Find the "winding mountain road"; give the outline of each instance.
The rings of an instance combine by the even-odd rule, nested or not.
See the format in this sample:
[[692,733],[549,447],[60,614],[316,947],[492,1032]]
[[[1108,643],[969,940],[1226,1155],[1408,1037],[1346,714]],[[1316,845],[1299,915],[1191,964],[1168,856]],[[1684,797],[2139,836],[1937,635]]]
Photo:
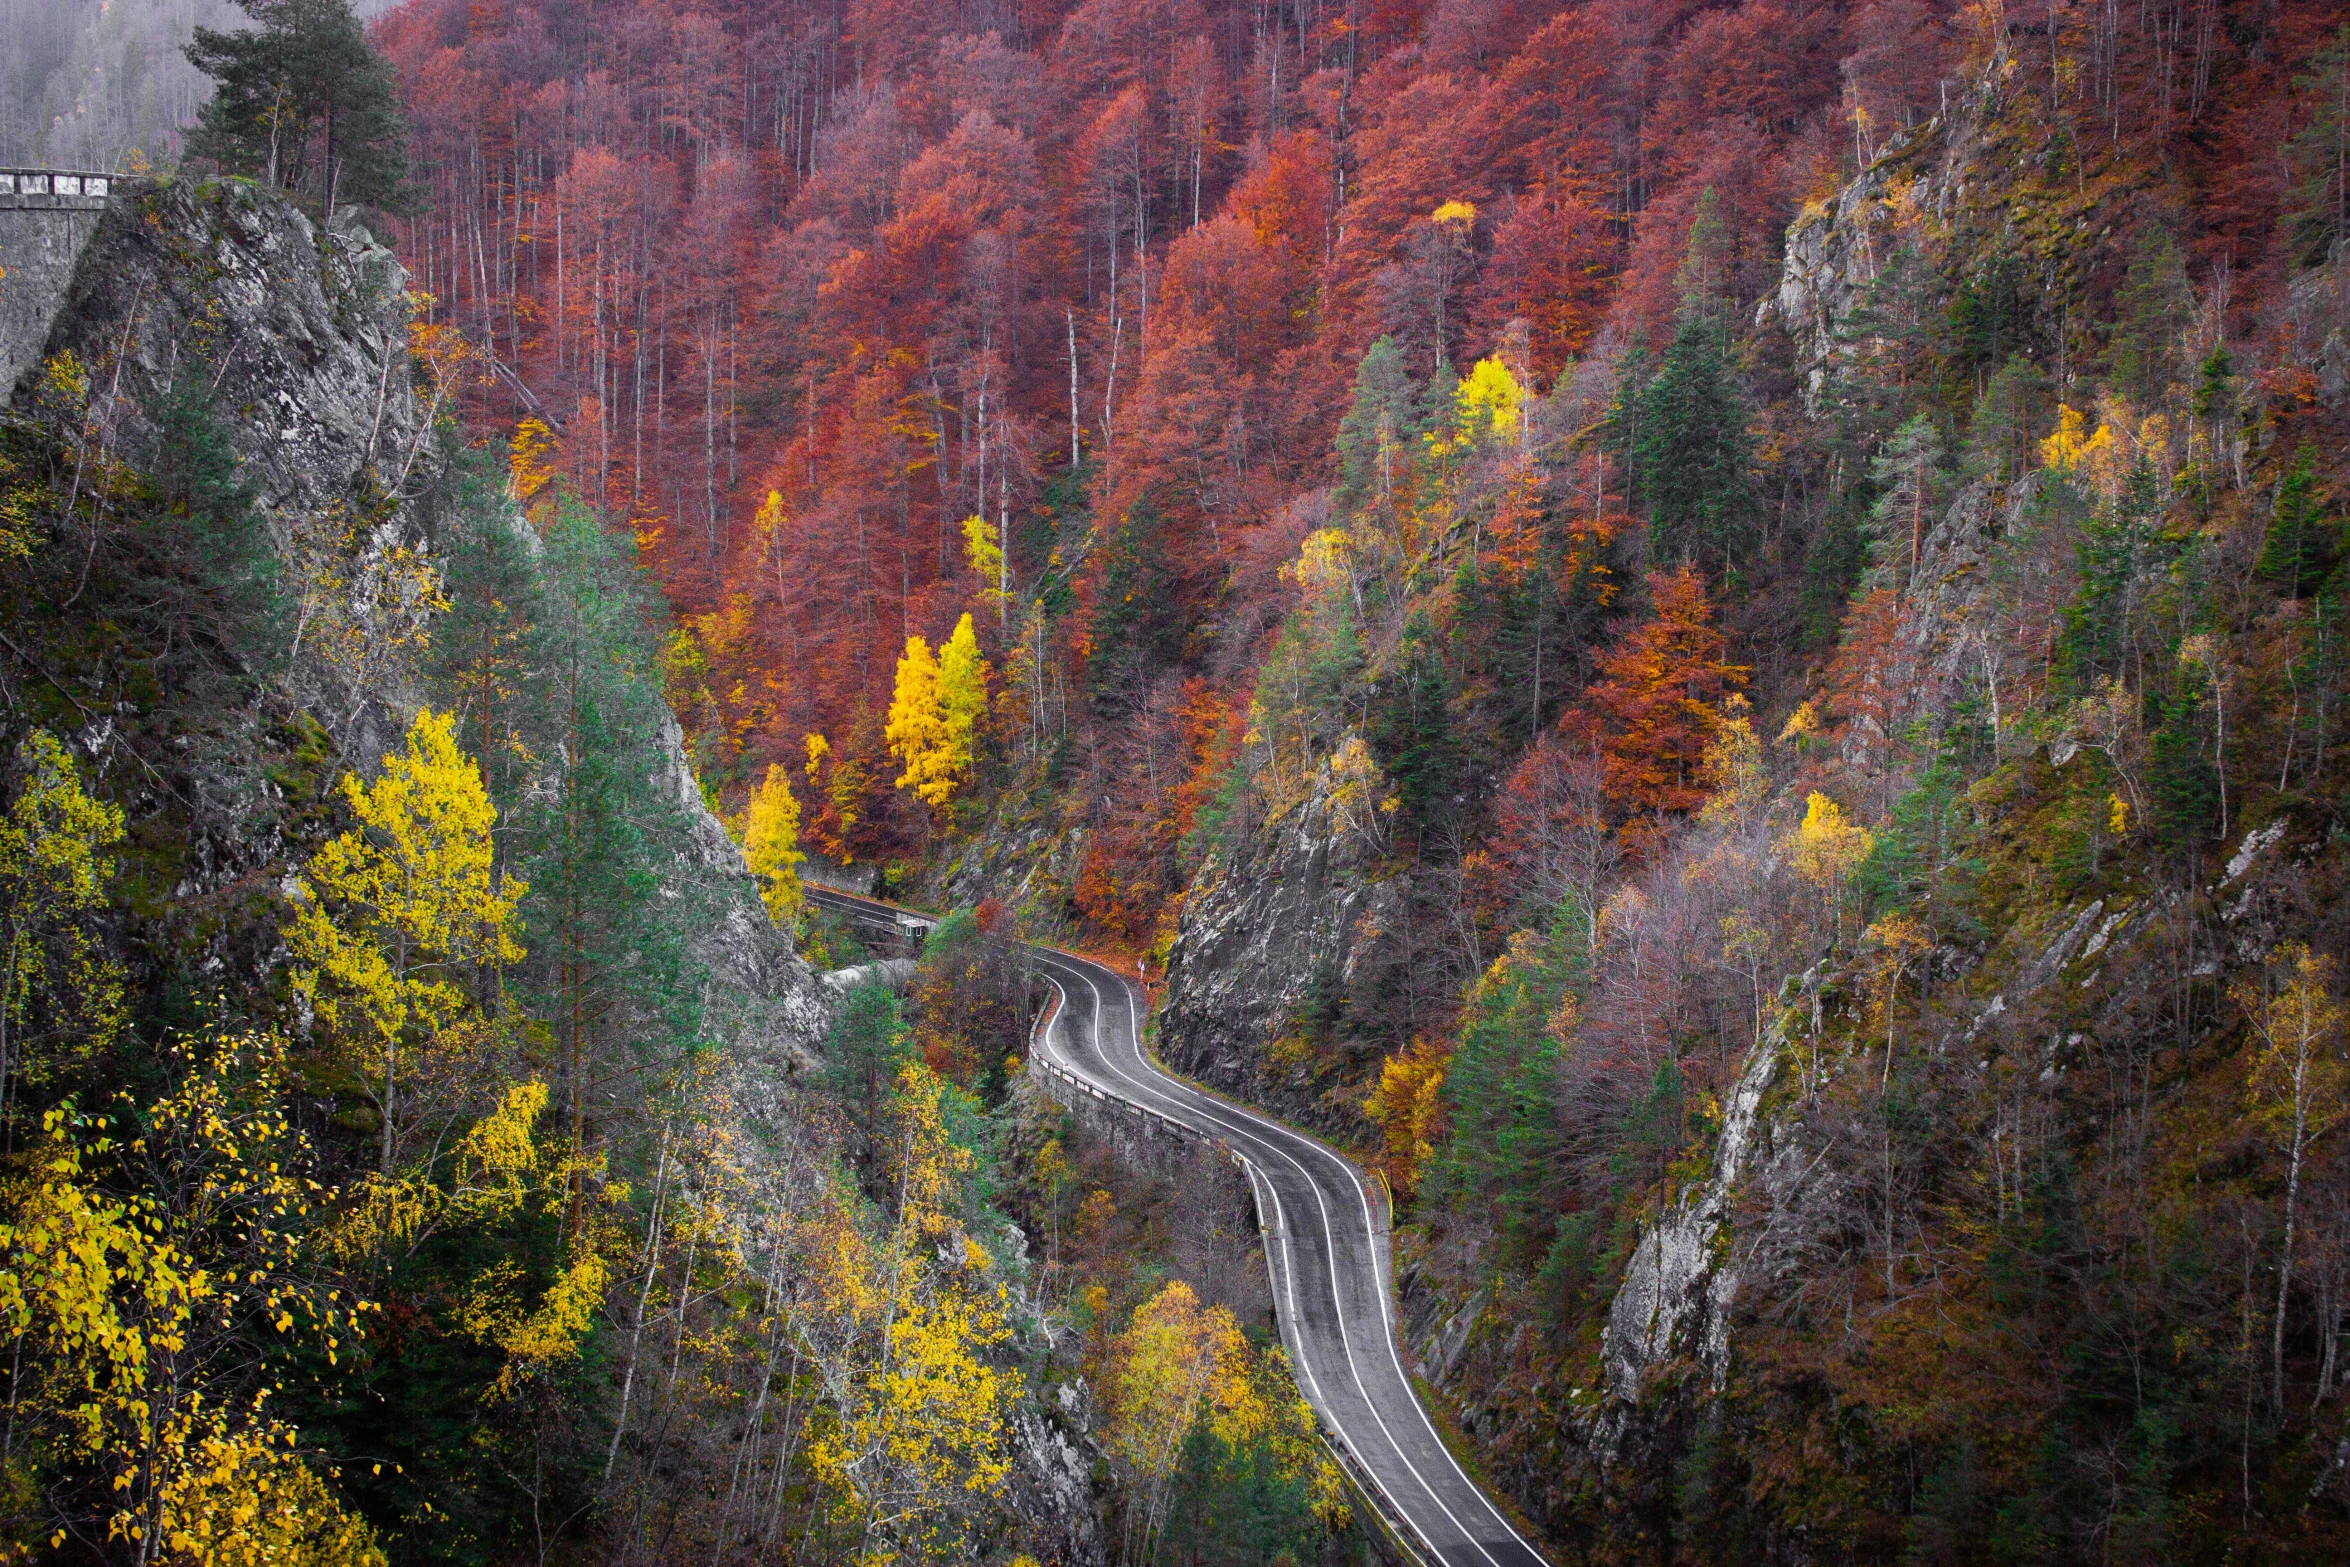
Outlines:
[[[1442,1567],[1543,1567],[1543,1561],[1445,1447],[1403,1368],[1394,1330],[1385,1208],[1350,1161],[1311,1137],[1170,1077],[1141,1050],[1142,1005],[1128,980],[1098,963],[1040,946],[1030,950],[1060,1000],[1032,1055],[1053,1072],[1230,1150],[1242,1162],[1256,1195],[1280,1327],[1302,1390],[1394,1529],[1415,1553]],[[864,923],[928,924],[912,911],[810,885],[810,900]]]

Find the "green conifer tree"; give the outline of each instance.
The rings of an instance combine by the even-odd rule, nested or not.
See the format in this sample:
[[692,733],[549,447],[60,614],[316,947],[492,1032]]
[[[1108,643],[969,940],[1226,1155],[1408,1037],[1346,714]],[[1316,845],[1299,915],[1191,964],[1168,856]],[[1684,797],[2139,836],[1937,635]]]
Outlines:
[[2271,519],[2255,569],[2296,599],[2315,590],[2332,567],[2340,544],[2340,526],[2321,519],[2317,490],[2316,455],[2313,448],[2304,444],[2296,453],[2294,464],[2279,484]]
[[1751,514],[1745,404],[1733,380],[1717,331],[1696,313],[1684,318],[1653,379],[1640,394],[1629,446],[1638,494],[1650,507],[1652,551],[1659,560],[1690,553],[1727,561],[1734,556]]
[[185,52],[189,60],[219,83],[189,143],[189,154],[308,197],[328,213],[347,200],[395,211],[404,205],[408,134],[391,68],[371,45],[348,0],[237,0],[259,26],[251,31],[225,32],[199,26]]

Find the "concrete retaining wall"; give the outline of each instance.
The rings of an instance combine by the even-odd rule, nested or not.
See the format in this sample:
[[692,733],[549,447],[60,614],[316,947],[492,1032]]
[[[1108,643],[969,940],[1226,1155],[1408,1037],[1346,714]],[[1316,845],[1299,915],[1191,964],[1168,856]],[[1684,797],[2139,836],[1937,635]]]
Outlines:
[[67,295],[76,264],[95,233],[117,183],[110,176],[46,170],[0,169],[0,403],[7,400],[24,374],[40,362],[57,315]]

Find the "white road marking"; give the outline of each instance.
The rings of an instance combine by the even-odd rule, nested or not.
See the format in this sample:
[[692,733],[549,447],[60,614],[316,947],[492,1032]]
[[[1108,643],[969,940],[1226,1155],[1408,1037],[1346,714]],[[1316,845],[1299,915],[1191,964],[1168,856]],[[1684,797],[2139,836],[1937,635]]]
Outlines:
[[[1050,971],[1056,964],[1082,980],[1093,994],[1095,1047],[1108,1069],[1134,1089],[1171,1100],[1218,1128],[1278,1155],[1313,1189],[1329,1258],[1331,1303],[1337,1319],[1339,1344],[1358,1392],[1393,1453],[1461,1536],[1493,1567],[1502,1567],[1497,1557],[1461,1521],[1407,1453],[1368,1391],[1347,1330],[1347,1316],[1338,1288],[1339,1256],[1335,1232],[1320,1183],[1291,1149],[1300,1144],[1340,1170],[1358,1196],[1389,1361],[1429,1435],[1461,1481],[1508,1536],[1537,1563],[1544,1559],[1528,1544],[1442,1440],[1424,1404],[1413,1390],[1396,1346],[1388,1287],[1381,1270],[1375,1223],[1365,1185],[1351,1164],[1331,1149],[1249,1109],[1207,1095],[1158,1071],[1141,1051],[1139,1016],[1133,989],[1120,979],[1129,1010],[1130,1040],[1138,1066],[1156,1083],[1136,1078],[1112,1054],[1101,1031],[1107,1007],[1085,961],[1041,947],[1032,947],[1061,1003],[1049,1024],[1040,1019],[1042,1047],[1079,1080],[1086,1076],[1077,1060],[1054,1046],[1053,1032],[1069,1015],[1069,992]],[[1441,1560],[1443,1552],[1367,1461],[1322,1394],[1305,1351],[1304,1321],[1295,1297],[1295,1267],[1277,1188],[1268,1178],[1263,1187],[1273,1195],[1275,1226],[1283,1258],[1282,1274],[1299,1362],[1315,1397],[1389,1505]],[[1173,1120],[1144,1099],[1124,1095],[1140,1108]],[[1238,1116],[1250,1126],[1236,1128],[1223,1117]],[[810,889],[817,902],[827,901],[823,893]]]

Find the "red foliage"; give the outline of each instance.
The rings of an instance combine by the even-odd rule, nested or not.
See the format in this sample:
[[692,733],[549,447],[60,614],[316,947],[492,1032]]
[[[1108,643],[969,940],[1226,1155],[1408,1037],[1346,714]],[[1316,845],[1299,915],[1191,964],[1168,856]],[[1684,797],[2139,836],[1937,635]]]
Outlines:
[[[1168,882],[1175,784],[1128,803],[1107,772],[1156,747],[1186,777],[1171,695],[1151,737],[1096,733],[1081,691],[1094,586],[1039,509],[1046,488],[1082,459],[1097,529],[1147,497],[1169,612],[1245,651],[1288,600],[1271,567],[1293,552],[1361,351],[1379,332],[1444,320],[1451,353],[1488,351],[1523,321],[1525,358],[1545,385],[1616,322],[1638,334],[1664,330],[1696,200],[1713,189],[1738,310],[1775,285],[1787,220],[1999,46],[2013,68],[2003,93],[2032,104],[2119,185],[2133,168],[2174,168],[2193,209],[2179,231],[2198,279],[2224,259],[2249,280],[2273,264],[2285,187],[2275,149],[2301,123],[2292,80],[2339,19],[2316,0],[2221,6],[2219,26],[2078,6],[2024,19],[1942,0],[1373,0],[1311,21],[1216,0],[1038,0],[973,12],[893,0],[687,5],[681,0],[410,0],[375,26],[403,80],[427,202],[399,233],[432,326],[458,331],[497,368],[468,411],[500,434],[528,415],[556,426],[560,473],[638,538],[710,667],[702,732],[727,788],[801,756],[813,731],[883,776],[876,715],[906,634],[942,635],[975,600],[960,524],[973,513],[1010,524],[1019,585],[1073,573],[1080,609],[1046,636],[1055,727],[1105,784],[1074,790],[1117,853],[1153,859],[1148,884]],[[1641,761],[1611,751],[1616,810],[1682,809],[1699,734],[1685,725]],[[1227,711],[1246,659],[1208,669],[1198,638],[1168,679],[1209,678]],[[885,853],[897,828],[879,802],[840,844]],[[1437,236],[1430,214],[1449,201],[1475,205],[1474,223]],[[2251,334],[2265,284],[2235,294],[2232,333]],[[1622,672],[1605,676],[1589,712],[1637,699]]]

